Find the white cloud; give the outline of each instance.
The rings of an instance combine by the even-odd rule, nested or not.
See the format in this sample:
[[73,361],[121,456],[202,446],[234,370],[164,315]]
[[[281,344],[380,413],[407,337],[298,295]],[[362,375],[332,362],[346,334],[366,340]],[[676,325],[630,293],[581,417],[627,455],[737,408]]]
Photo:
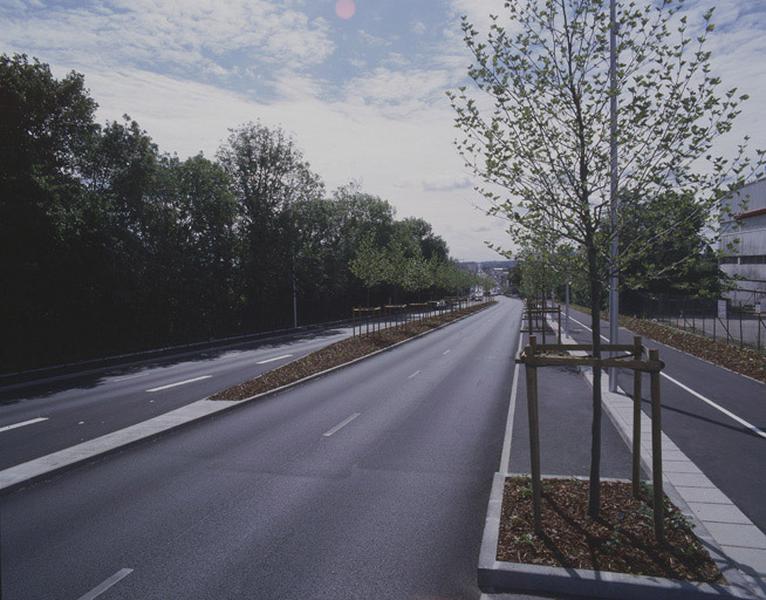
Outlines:
[[346,91],[349,98],[360,99],[365,102],[382,104],[405,103],[417,103],[426,102],[442,98],[445,91],[451,87],[454,83],[448,71],[435,69],[416,69],[398,70],[381,67],[368,74],[351,80],[346,86]]
[[425,33],[427,29],[426,25],[421,21],[413,21],[410,25],[410,30],[417,35],[421,35]]
[[[309,94],[296,94],[293,98],[270,104],[254,101],[244,96],[207,85],[130,68],[113,71],[91,71],[86,74],[86,83],[100,106],[98,116],[101,120],[119,119],[126,111],[144,127],[163,150],[183,157],[202,152],[212,157],[230,129],[248,121],[259,120],[269,126],[280,126],[293,135],[313,167],[332,189],[354,178],[360,180],[366,190],[391,201],[400,216],[420,216],[432,223],[436,232],[445,237],[454,255],[466,259],[493,259],[494,253],[483,246],[484,238],[504,243],[504,234],[498,229],[490,236],[477,237],[474,229],[487,224],[488,218],[472,206],[481,199],[464,183],[467,174],[452,145],[451,110],[445,100],[434,106],[419,105],[406,119],[392,113],[384,106],[356,102],[352,99],[335,102],[323,101]],[[53,65],[54,73],[61,77],[70,67]]]
[[21,48],[50,60],[86,66],[151,66],[152,70],[164,69],[177,74],[193,76],[201,72],[215,76],[236,75],[226,55],[234,52],[246,63],[272,63],[280,61],[296,71],[324,61],[334,50],[327,23],[321,19],[309,20],[305,13],[264,0],[232,0],[225,2],[210,0],[111,0],[78,8],[48,7],[43,10],[0,8],[0,48]]

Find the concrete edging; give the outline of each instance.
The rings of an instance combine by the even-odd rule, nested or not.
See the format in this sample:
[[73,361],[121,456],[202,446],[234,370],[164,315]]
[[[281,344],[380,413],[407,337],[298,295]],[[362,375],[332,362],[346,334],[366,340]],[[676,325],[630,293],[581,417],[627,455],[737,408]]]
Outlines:
[[[748,600],[755,598],[741,579],[729,585],[717,585],[680,581],[657,577],[642,576],[619,573],[506,562],[496,560],[505,479],[509,475],[502,473],[496,473],[493,480],[481,546],[478,569],[478,584],[483,593],[531,593],[553,595],[577,596],[615,600],[642,600],[649,597],[655,600],[708,600],[714,598],[733,598]],[[702,538],[703,543],[710,551],[709,540]]]
[[0,496],[80,465],[98,457],[102,457],[136,444],[154,439],[161,435],[190,424],[196,423],[209,416],[247,405],[249,402],[285,391],[393,349],[401,345],[422,337],[480,313],[494,305],[490,304],[483,308],[381,349],[282,386],[236,401],[202,399],[177,409],[145,421],[26,462],[0,471]]

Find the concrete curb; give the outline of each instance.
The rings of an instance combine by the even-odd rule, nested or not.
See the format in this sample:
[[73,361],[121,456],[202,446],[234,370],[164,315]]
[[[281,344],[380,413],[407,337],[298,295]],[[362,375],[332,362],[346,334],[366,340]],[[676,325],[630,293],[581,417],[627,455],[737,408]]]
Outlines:
[[[610,572],[505,562],[496,560],[503,495],[503,490],[506,474],[496,472],[493,482],[481,545],[478,572],[478,584],[483,593],[529,593],[551,595],[577,596],[618,600],[642,600],[649,597],[655,600],[702,600],[714,598],[737,598],[742,600],[755,598],[742,579],[725,574],[730,585],[716,585],[680,581],[657,577],[641,576]],[[703,544],[710,550],[710,541],[702,537]]]
[[371,353],[282,386],[241,400],[233,401],[203,399],[145,421],[76,445],[0,471],[0,496],[4,495],[53,475],[78,466],[90,460],[110,454],[141,442],[148,441],[168,432],[199,421],[207,417],[246,405],[250,402],[285,391],[393,349],[399,346],[444,328],[475,315],[495,305],[491,304],[481,309]]

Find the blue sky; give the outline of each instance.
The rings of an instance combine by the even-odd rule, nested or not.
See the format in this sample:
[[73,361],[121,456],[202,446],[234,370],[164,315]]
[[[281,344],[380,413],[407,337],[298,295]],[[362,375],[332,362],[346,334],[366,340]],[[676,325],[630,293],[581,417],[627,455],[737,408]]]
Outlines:
[[[462,46],[459,18],[464,13],[480,27],[486,27],[489,13],[502,11],[502,0],[356,0],[354,16],[344,20],[336,14],[336,0],[114,0],[88,1],[1,0],[0,5],[0,52],[25,52],[50,64],[58,76],[72,69],[85,73],[86,83],[99,104],[99,119],[115,119],[127,112],[146,129],[163,150],[185,156],[202,151],[211,157],[229,129],[250,120],[281,126],[293,134],[311,164],[331,189],[354,178],[368,191],[390,200],[401,216],[422,216],[447,240],[454,255],[464,259],[492,259],[498,256],[484,246],[485,241],[509,245],[502,221],[486,216],[474,206],[483,202],[472,189],[472,178],[453,148],[452,112],[443,91],[463,84],[468,58]],[[721,0],[711,47],[724,81],[751,94],[728,147],[744,134],[752,135],[754,146],[766,148],[766,3],[759,0]],[[686,9],[693,21],[713,2],[688,0]]]

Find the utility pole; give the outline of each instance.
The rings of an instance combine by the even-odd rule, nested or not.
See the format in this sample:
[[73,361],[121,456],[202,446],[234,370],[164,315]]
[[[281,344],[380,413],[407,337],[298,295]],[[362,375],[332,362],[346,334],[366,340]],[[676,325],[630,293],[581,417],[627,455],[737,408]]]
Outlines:
[[[617,106],[617,39],[616,0],[610,0],[610,205],[611,229],[612,235],[610,249],[610,281],[609,304],[609,316],[610,344],[618,344],[618,271],[617,267],[618,251],[618,210],[619,206],[618,185]],[[617,391],[617,368],[612,366],[609,370],[609,389],[613,392]]]
[[570,290],[571,282],[567,281],[565,287],[565,320],[564,331],[566,335],[569,335],[570,329]]
[[296,284],[295,269],[293,264],[292,283],[292,289],[293,311],[293,324],[294,328],[298,328],[297,303],[297,297]]

